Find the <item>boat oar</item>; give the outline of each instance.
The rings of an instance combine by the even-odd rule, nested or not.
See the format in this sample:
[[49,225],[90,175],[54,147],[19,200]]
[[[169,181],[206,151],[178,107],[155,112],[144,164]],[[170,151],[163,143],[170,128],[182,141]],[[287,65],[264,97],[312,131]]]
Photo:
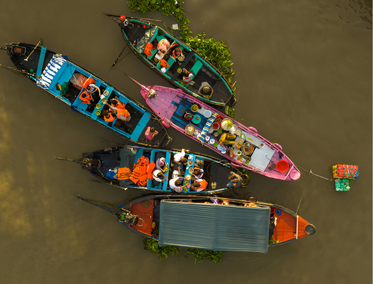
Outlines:
[[127,46],[128,45],[126,45],[118,56],[114,63],[112,64],[111,68],[114,67],[120,58]]
[[31,52],[27,57],[27,58],[23,60],[27,62],[29,58],[33,53],[35,50],[39,45],[40,44],[42,44],[42,39],[40,40],[39,41],[32,51]]
[[23,71],[20,70],[12,67],[3,65],[4,64],[0,64],[0,67],[2,67],[11,71],[12,71],[28,75],[33,76],[36,74],[34,73],[30,73]]

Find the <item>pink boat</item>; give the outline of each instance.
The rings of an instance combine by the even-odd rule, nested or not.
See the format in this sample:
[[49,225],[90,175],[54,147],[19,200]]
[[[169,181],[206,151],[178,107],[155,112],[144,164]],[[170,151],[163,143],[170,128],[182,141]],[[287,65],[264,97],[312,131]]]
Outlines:
[[234,167],[241,167],[272,178],[283,180],[298,180],[301,175],[299,170],[294,164],[282,151],[282,147],[276,143],[272,143],[257,133],[257,130],[253,127],[247,127],[229,117],[225,114],[204,103],[179,89],[175,89],[161,86],[144,86],[133,80],[142,87],[141,94],[150,108],[162,119],[162,123],[167,127],[171,126],[183,133],[187,136],[214,151],[218,153],[230,162]]

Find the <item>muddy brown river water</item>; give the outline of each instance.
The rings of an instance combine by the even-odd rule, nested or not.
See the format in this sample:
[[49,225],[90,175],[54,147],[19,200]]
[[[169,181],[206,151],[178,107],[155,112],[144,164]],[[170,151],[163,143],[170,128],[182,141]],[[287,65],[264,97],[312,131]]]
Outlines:
[[[0,68],[0,217],[0,284],[79,283],[186,283],[314,283],[363,284],[372,282],[372,38],[371,5],[359,0],[250,1],[190,0],[183,5],[194,35],[203,32],[217,40],[225,40],[229,44],[237,85],[236,119],[246,125],[256,127],[261,135],[282,145],[284,151],[302,170],[302,177],[293,183],[275,180],[252,173],[249,187],[230,192],[226,196],[245,198],[253,196],[262,201],[277,203],[296,211],[301,200],[298,214],[316,226],[317,234],[270,250],[267,254],[227,252],[218,266],[208,260],[195,265],[192,257],[171,257],[160,262],[156,255],[143,249],[142,239],[117,223],[113,216],[74,197],[77,193],[99,201],[127,202],[145,193],[132,190],[125,191],[96,182],[95,178],[76,164],[56,160],[55,156],[78,158],[84,153],[126,142],[123,138],[76,113],[22,76]],[[70,1],[21,0],[0,2],[0,43],[17,42],[37,43],[41,39],[49,49],[66,55],[73,61],[141,102],[140,89],[123,72],[147,84],[170,85],[127,50],[113,69],[109,68],[125,45],[118,28],[104,13],[130,15],[126,1]],[[350,192],[336,192],[333,183],[313,175],[309,171],[331,179],[331,166],[337,163],[354,164],[360,167],[360,179],[351,182]],[[174,138],[173,147],[214,154],[171,128],[170,133]],[[177,22],[173,18],[152,11],[143,17],[165,20],[170,25]],[[0,54],[0,64],[12,65],[5,52]]]

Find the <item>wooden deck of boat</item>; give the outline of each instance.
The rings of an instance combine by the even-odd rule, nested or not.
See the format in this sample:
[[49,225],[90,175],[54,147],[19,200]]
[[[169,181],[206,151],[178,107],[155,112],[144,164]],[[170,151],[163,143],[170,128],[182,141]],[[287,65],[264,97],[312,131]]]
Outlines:
[[139,215],[140,219],[144,220],[143,226],[141,220],[137,221],[139,225],[131,225],[132,228],[140,232],[150,236],[151,234],[151,230],[153,218],[154,200],[152,199],[148,199],[140,202],[131,204],[130,209],[131,207],[131,213],[135,215]]

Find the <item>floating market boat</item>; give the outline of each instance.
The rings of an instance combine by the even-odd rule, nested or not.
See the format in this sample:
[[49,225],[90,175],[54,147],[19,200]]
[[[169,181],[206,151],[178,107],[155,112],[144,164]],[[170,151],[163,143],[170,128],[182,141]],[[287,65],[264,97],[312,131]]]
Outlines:
[[207,103],[222,106],[226,105],[233,106],[236,102],[234,97],[232,88],[228,82],[218,70],[201,55],[165,30],[143,19],[131,17],[117,16],[108,14],[120,27],[124,38],[133,52],[137,55],[150,67],[164,78],[179,88]]
[[[147,111],[145,107],[128,96],[81,67],[69,61],[67,57],[49,50],[45,47],[22,43],[10,43],[0,49],[6,50],[10,58],[19,71],[49,93],[68,105],[74,110],[110,129],[130,140],[144,146],[164,146],[172,140],[167,131],[158,118]],[[104,113],[110,109],[109,101],[112,107],[114,100],[118,108],[123,107],[116,113],[119,115],[109,115],[110,119],[104,119]],[[153,127],[158,133],[151,141],[146,138],[145,131]],[[127,111],[124,115],[127,121],[120,119],[120,113]]]
[[223,198],[211,198],[204,196],[194,196],[150,195],[135,200],[116,209],[102,205],[78,196],[81,199],[104,209],[118,217],[118,222],[123,224],[132,231],[146,237],[158,240],[159,246],[172,246],[203,249],[219,251],[241,251],[267,253],[269,246],[278,246],[314,234],[316,230],[314,226],[290,210],[281,206],[262,202]]
[[272,143],[257,133],[257,130],[253,127],[247,127],[229,117],[225,114],[202,102],[179,89],[175,89],[161,86],[144,86],[134,80],[138,84],[141,86],[141,93],[147,104],[161,119],[165,126],[171,126],[189,137],[221,155],[228,160],[236,167],[241,167],[272,178],[283,180],[298,180],[301,175],[299,170],[289,158],[282,152],[282,146],[277,143]]
[[[248,176],[239,172],[236,168],[229,164],[224,163],[211,156],[197,153],[186,153],[182,150],[167,150],[126,145],[118,147],[109,148],[84,155],[82,159],[78,160],[66,159],[68,160],[79,163],[82,167],[103,180],[107,183],[124,189],[131,188],[156,192],[169,193],[174,192],[200,194],[217,194],[235,188],[242,186],[247,186],[248,180]],[[182,184],[175,187],[175,182],[180,176]],[[182,157],[185,157],[185,162],[174,162]],[[232,182],[233,178],[237,178],[238,182]],[[161,178],[157,177],[157,173],[161,173]],[[194,186],[196,181],[200,185]],[[61,157],[56,159],[66,160]]]

